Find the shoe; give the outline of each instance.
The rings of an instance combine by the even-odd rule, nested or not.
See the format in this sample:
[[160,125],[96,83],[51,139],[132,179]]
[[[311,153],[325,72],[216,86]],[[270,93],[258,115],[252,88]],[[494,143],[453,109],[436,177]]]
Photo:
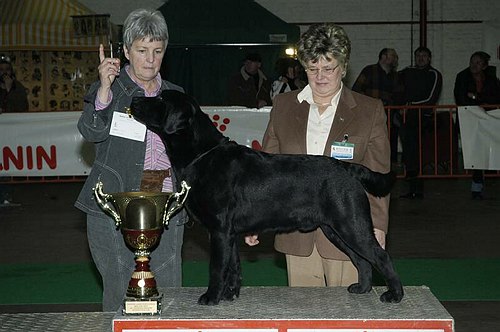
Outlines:
[[0,203],[0,207],[14,207],[21,206],[21,204],[12,202],[6,199],[4,201]]
[[423,199],[423,194],[421,193],[409,192],[409,193],[402,195],[400,195],[400,198],[405,199]]
[[484,197],[483,196],[482,192],[478,191],[473,191],[472,190],[471,195],[472,200],[483,200]]

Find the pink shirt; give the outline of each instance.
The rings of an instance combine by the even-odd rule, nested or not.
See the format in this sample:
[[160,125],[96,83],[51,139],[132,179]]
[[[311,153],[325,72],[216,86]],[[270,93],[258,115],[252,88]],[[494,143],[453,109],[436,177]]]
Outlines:
[[[147,130],[146,135],[146,149],[144,161],[144,170],[162,170],[169,169],[171,166],[169,159],[166,153],[164,145],[160,137],[152,131]],[[160,74],[156,76],[155,80],[157,87],[153,92],[149,93],[145,90],[143,85],[133,79],[130,74],[128,65],[124,68],[131,79],[140,87],[145,91],[145,97],[153,97],[159,95],[162,82]],[[100,101],[98,97],[96,97],[95,104],[95,110],[101,110],[105,108],[111,103],[113,96],[111,91],[106,102]],[[173,190],[172,177],[166,177],[163,183],[162,192],[172,192]]]

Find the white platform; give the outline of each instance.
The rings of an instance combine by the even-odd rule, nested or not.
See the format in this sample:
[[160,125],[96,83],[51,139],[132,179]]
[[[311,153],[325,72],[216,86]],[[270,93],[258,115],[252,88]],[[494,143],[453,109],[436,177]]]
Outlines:
[[368,294],[359,295],[348,293],[346,288],[245,287],[241,289],[240,297],[232,302],[222,301],[218,306],[202,306],[197,304],[197,299],[207,289],[203,288],[171,288],[163,289],[164,297],[162,314],[158,317],[145,316],[137,317],[117,314],[113,320],[113,332],[164,331],[174,332],[192,331],[229,332],[252,331],[300,332],[320,330],[326,332],[340,331],[349,332],[359,331],[366,332],[382,331],[399,332],[454,332],[454,322],[452,317],[434,296],[427,287],[405,287],[405,297],[400,304],[390,304],[379,302],[379,296],[387,289],[378,286]]

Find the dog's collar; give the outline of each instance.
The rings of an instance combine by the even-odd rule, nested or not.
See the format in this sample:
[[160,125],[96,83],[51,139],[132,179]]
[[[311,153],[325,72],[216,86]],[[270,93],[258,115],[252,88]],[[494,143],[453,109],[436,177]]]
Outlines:
[[190,164],[194,164],[195,163],[199,160],[203,158],[203,157],[219,147],[226,144],[227,143],[232,142],[229,138],[225,137],[224,138],[223,140],[222,140],[217,144],[213,147],[196,157]]

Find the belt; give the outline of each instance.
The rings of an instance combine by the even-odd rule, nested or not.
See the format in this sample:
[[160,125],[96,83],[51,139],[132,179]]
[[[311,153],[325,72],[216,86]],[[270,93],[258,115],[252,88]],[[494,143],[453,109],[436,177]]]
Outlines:
[[165,178],[171,178],[171,168],[164,170],[144,170],[141,182],[141,191],[154,192],[161,192]]

